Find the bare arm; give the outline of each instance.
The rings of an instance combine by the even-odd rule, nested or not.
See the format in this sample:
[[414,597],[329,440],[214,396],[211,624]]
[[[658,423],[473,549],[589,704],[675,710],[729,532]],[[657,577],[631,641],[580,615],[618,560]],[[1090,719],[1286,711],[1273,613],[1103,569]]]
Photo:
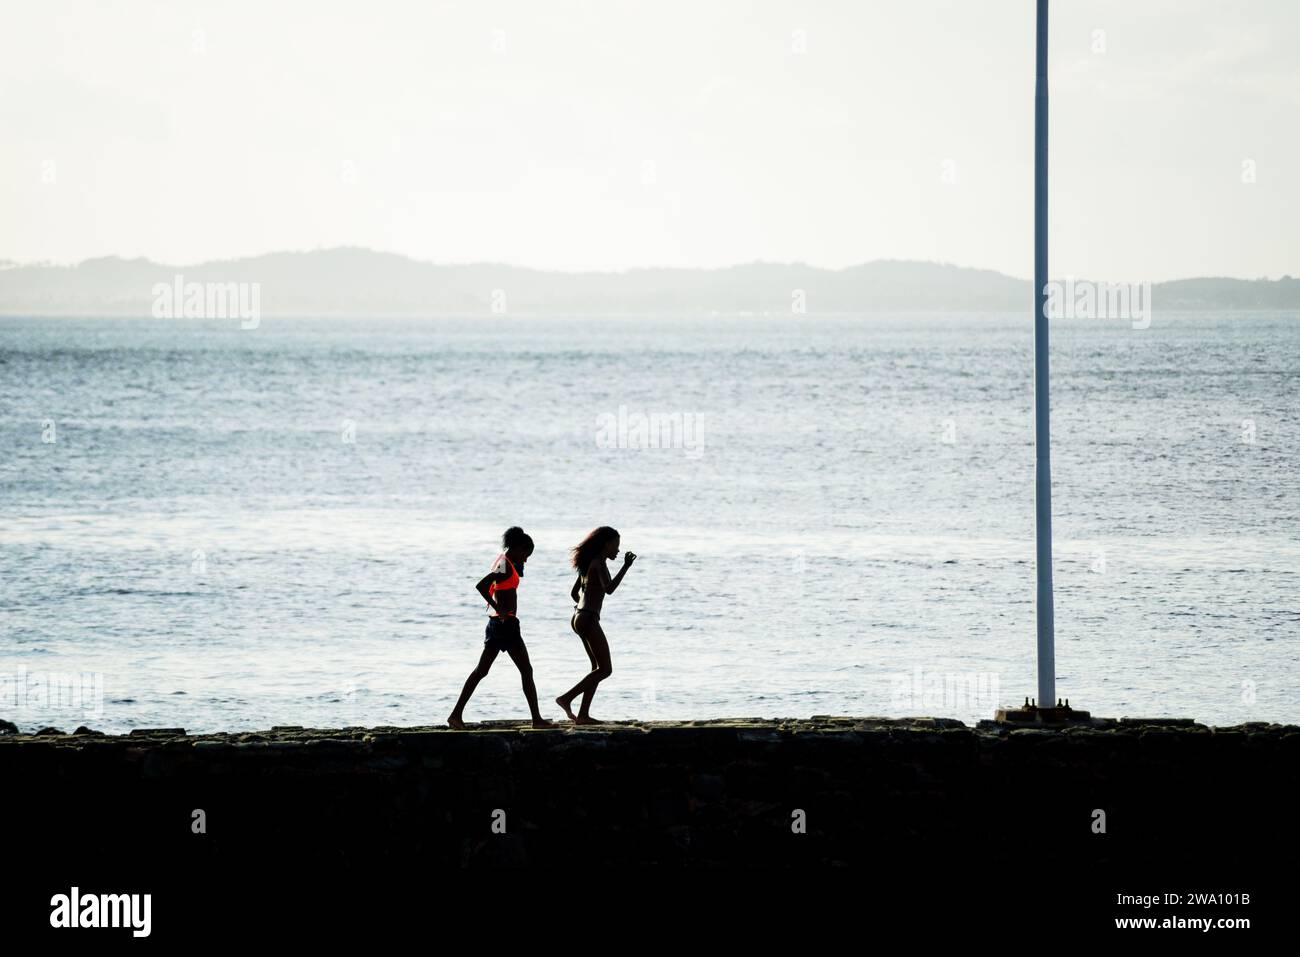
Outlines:
[[636,558],[635,553],[627,552],[624,557],[624,563],[617,575],[610,579],[607,568],[601,562],[601,571],[606,584],[606,592],[611,595],[616,589],[623,579],[626,573]]
[[576,605],[579,600],[579,596],[582,579],[581,575],[578,575],[571,591],[571,596]]
[[488,605],[497,611],[498,615],[504,616],[508,614],[497,603],[488,590],[490,583],[499,583],[505,580],[508,576],[504,574],[496,573],[488,573],[479,581],[475,587]]

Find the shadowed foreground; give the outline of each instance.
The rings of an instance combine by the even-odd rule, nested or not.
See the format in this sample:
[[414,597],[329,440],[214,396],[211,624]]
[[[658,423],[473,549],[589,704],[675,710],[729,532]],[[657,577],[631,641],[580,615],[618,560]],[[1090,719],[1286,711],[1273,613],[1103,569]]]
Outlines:
[[[1185,721],[1102,720],[1067,730],[1008,730],[984,721],[973,729],[954,719],[817,717],[608,724],[597,728],[538,730],[513,722],[488,722],[459,733],[442,728],[273,729],[267,732],[186,736],[178,730],[136,731],[126,736],[0,733],[0,767],[10,887],[0,904],[8,929],[49,934],[51,894],[150,892],[155,937],[244,941],[252,931],[293,940],[459,921],[476,912],[495,937],[513,928],[526,937],[566,916],[624,911],[639,935],[659,926],[650,916],[671,913],[670,929],[690,920],[761,936],[765,920],[910,927],[916,933],[1046,929],[1115,934],[1115,916],[1157,913],[1116,903],[1117,894],[1209,891],[1250,893],[1250,905],[1199,907],[1195,915],[1249,916],[1257,927],[1283,927],[1283,869],[1300,833],[1295,820],[1300,728],[1263,723],[1215,729]],[[194,833],[195,809],[205,813],[206,833]],[[748,870],[720,881],[719,869]]]
[[[273,729],[267,732],[186,736],[178,731],[137,731],[128,736],[0,734],[4,820],[24,823],[23,838],[57,861],[119,862],[151,873],[177,867],[256,862],[270,852],[297,863],[417,862],[424,870],[556,865],[582,858],[603,866],[658,864],[710,867],[863,866],[919,870],[949,860],[1009,872],[1027,865],[1233,869],[1254,867],[1263,848],[1292,845],[1297,835],[1293,812],[1300,755],[1300,727],[1261,724],[1213,729],[1186,721],[1102,720],[1082,729],[1009,731],[984,721],[975,730],[953,719],[816,717],[613,724],[539,731],[511,722],[486,722],[459,733],[442,728]],[[191,831],[195,808],[206,814],[206,834]],[[1094,810],[1105,813],[1105,833],[1094,833]]]

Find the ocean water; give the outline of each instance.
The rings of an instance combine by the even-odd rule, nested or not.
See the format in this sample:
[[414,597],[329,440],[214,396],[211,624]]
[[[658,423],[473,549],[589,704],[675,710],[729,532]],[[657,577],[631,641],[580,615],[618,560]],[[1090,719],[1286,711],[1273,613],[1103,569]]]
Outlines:
[[[602,616],[615,666],[591,708],[601,718],[940,714],[973,722],[1035,693],[1032,327],[1027,314],[617,319],[268,320],[247,331],[235,320],[0,319],[0,715],[24,729],[182,726],[192,731],[443,722],[482,646],[485,607],[472,588],[496,557],[501,530],[518,523],[537,541],[520,590],[520,618],[546,715],[561,717],[552,699],[589,669],[571,630],[567,549],[595,524],[613,524],[640,558]],[[1293,314],[1157,314],[1146,330],[1122,321],[1055,320],[1052,335],[1057,694],[1098,715],[1186,716],[1214,724],[1300,720],[1300,318]],[[467,721],[527,716],[516,669],[502,655],[468,707]]]

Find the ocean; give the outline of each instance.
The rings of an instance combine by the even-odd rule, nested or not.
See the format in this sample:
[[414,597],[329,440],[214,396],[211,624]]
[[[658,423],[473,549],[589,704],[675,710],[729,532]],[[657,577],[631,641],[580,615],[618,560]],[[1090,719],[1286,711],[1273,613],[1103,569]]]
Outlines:
[[[614,318],[268,319],[247,330],[237,320],[0,318],[0,716],[24,729],[183,727],[193,732],[443,723],[482,647],[485,609],[473,586],[492,564],[505,527],[520,524],[537,542],[520,587],[518,612],[546,717],[563,717],[551,700],[590,668],[570,627],[568,549],[595,525],[614,525],[639,559],[602,614],[614,666],[591,708],[602,719],[936,714],[974,722],[1036,694],[1032,320],[1024,314]],[[1156,314],[1145,330],[1121,320],[1053,320],[1052,383],[1057,695],[1097,716],[1188,716],[1209,724],[1300,720],[1300,316],[1280,313]],[[466,709],[466,721],[527,717],[517,670],[502,655]]]

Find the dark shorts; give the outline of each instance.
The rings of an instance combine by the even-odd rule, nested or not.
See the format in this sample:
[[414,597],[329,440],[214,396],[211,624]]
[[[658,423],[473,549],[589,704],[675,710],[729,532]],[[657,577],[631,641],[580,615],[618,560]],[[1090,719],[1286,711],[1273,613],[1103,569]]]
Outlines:
[[485,647],[498,653],[502,651],[510,651],[523,646],[522,642],[519,621],[516,617],[511,616],[504,618],[492,616],[488,619],[485,635]]

